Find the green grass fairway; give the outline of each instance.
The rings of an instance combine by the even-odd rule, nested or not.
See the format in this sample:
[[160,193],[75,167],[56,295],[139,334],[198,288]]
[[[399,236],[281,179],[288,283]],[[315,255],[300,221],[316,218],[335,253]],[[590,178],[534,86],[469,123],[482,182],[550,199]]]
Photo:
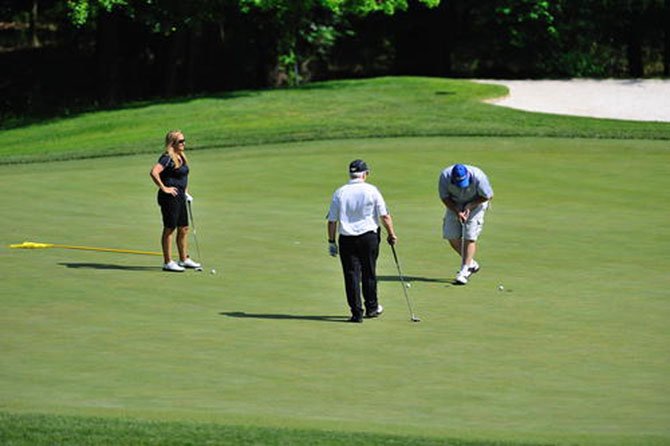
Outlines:
[[[161,221],[149,172],[159,153],[0,167],[1,205],[6,223],[0,237],[2,284],[0,322],[0,413],[6,444],[15,429],[43,424],[21,414],[47,414],[46,424],[79,426],[81,416],[167,422],[242,426],[238,444],[251,444],[243,429],[289,429],[340,433],[345,440],[316,435],[302,443],[288,439],[283,444],[346,444],[347,435],[364,431],[367,444],[393,444],[388,435],[409,437],[394,444],[423,444],[416,437],[496,443],[670,445],[670,309],[668,171],[668,141],[521,137],[418,137],[311,141],[191,152],[191,191],[203,262],[218,273],[165,274],[160,271],[160,258],[58,249],[12,250],[7,244],[31,241],[158,251]],[[384,245],[379,261],[380,299],[386,310],[382,318],[349,325],[339,261],[327,255],[325,216],[332,192],[346,181],[347,162],[361,156],[372,168],[371,182],[381,189],[393,214],[399,239],[398,251],[421,324],[411,323],[390,250]],[[442,208],[436,189],[439,170],[455,161],[477,164],[489,174],[496,194],[481,241],[478,259],[483,268],[465,288],[450,285],[460,261],[441,239]]]

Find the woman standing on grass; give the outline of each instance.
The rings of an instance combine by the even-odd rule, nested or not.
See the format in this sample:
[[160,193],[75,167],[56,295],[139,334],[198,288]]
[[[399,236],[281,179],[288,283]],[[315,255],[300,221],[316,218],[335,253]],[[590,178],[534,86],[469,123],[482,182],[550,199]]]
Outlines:
[[[163,271],[182,272],[187,268],[200,268],[200,264],[190,258],[188,252],[188,220],[187,201],[190,202],[194,199],[188,194],[188,179],[189,169],[187,157],[184,152],[185,148],[185,139],[183,133],[178,130],[169,131],[165,138],[165,150],[151,170],[150,175],[153,181],[159,188],[157,196],[157,200],[161,210],[163,225],[161,241],[164,262]],[[180,261],[177,263],[172,260],[172,235],[177,228],[176,242]]]

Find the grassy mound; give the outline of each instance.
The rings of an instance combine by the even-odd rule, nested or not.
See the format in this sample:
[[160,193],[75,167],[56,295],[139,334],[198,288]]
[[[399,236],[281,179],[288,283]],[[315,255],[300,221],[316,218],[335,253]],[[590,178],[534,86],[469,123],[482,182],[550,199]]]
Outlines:
[[485,99],[505,95],[507,90],[502,86],[477,84],[467,81],[425,78],[378,78],[376,79],[317,83],[290,90],[244,91],[214,96],[187,98],[167,102],[130,104],[117,110],[85,114],[62,120],[3,131],[0,135],[0,163],[8,163],[55,160],[156,152],[161,149],[163,135],[170,129],[179,128],[186,132],[191,150],[224,148],[248,145],[332,139],[420,136],[543,136],[569,137],[670,139],[670,123],[645,123],[598,119],[578,118],[526,112],[498,107],[480,102]]

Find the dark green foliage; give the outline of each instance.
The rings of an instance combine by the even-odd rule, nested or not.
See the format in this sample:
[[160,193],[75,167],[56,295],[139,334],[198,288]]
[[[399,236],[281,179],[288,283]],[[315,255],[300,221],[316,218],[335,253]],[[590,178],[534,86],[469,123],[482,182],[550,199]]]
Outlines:
[[670,73],[670,4],[661,0],[589,0],[585,1],[507,0],[448,0],[300,0],[171,0],[157,1],[79,0],[68,2],[37,0],[30,2],[15,0],[3,3],[2,12],[8,23],[1,35],[0,65],[6,68],[0,77],[0,121],[50,116],[91,108],[110,107],[129,101],[265,87],[294,86],[315,80],[386,75],[421,75],[447,77],[561,78],[566,77],[629,77],[658,76]]
[[[97,446],[110,445],[165,446],[180,446],[191,445],[195,446],[216,445],[239,446],[253,445],[276,446],[316,446],[320,445],[339,446],[368,446],[372,445],[399,446],[513,446],[520,443],[500,442],[479,442],[445,439],[352,433],[309,430],[262,428],[250,426],[233,426],[218,424],[132,420],[126,419],[27,414],[23,415],[4,413],[0,412],[0,443],[6,446],[77,445]],[[528,443],[522,443],[526,446],[533,446]]]

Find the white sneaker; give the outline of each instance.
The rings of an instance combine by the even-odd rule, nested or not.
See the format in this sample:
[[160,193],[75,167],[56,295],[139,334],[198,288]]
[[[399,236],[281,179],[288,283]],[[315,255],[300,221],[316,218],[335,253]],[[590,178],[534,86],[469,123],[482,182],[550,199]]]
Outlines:
[[463,266],[456,276],[455,282],[458,284],[463,285],[467,284],[468,280],[468,279],[471,274],[470,270],[468,266]]
[[478,263],[474,260],[473,260],[471,264],[469,266],[469,272],[472,274],[477,273],[480,269],[480,267]]
[[201,264],[194,261],[190,258],[188,258],[184,261],[181,261],[177,264],[181,267],[186,268],[200,268]]
[[373,318],[377,317],[383,313],[384,309],[382,305],[380,304],[378,304],[376,311],[370,312],[367,313],[365,317],[368,318]]
[[173,261],[171,261],[163,265],[163,271],[176,272],[184,272],[186,268],[184,268]]

